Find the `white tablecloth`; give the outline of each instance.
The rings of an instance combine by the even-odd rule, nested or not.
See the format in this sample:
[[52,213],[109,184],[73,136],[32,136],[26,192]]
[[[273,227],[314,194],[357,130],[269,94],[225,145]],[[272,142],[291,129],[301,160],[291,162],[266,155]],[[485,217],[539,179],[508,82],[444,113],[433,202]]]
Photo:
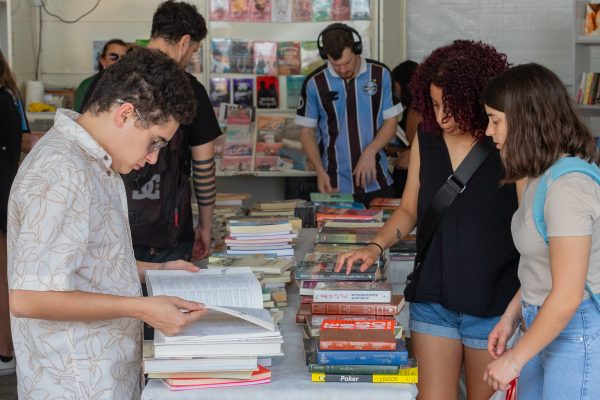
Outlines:
[[[411,400],[415,398],[417,392],[415,384],[333,383],[312,383],[305,362],[305,356],[303,341],[302,327],[295,322],[295,314],[299,304],[299,298],[297,290],[292,289],[288,296],[288,307],[285,311],[285,315],[280,325],[281,332],[284,340],[283,347],[284,357],[273,358],[272,373],[272,382],[268,384],[242,387],[203,389],[176,392],[170,390],[159,380],[151,379],[142,393],[142,400],[178,400],[197,399],[234,400],[247,399],[258,400],[262,399],[269,400],[363,400],[367,399],[372,400],[380,399],[385,400]],[[296,251],[297,260],[301,260],[312,245],[317,230],[311,229],[306,229],[301,232]]]

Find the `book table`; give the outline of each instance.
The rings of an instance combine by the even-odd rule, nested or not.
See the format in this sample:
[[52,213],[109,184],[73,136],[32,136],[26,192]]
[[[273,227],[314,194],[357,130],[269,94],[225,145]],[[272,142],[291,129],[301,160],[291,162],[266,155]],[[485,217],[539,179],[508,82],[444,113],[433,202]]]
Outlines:
[[[305,353],[303,343],[303,327],[295,322],[295,315],[299,305],[299,298],[297,286],[293,285],[288,289],[288,305],[280,325],[281,332],[284,340],[283,347],[284,357],[274,357],[271,369],[272,373],[272,382],[268,384],[225,388],[212,388],[182,391],[171,391],[159,380],[151,378],[142,393],[142,400],[185,400],[189,399],[216,400],[238,400],[243,399],[262,400],[363,400],[367,399],[372,400],[380,399],[409,400],[415,399],[417,392],[416,385],[412,384],[335,383],[317,383],[311,382],[311,377],[305,364]],[[300,232],[298,244],[296,248],[296,260],[301,260],[306,252],[310,251],[316,234],[316,229],[305,229]]]

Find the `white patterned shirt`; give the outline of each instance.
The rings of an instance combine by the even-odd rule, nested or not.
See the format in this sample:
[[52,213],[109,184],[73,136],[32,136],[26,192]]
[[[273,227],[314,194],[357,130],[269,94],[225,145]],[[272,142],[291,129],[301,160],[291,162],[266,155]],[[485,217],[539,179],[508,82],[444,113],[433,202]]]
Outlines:
[[[8,207],[8,273],[10,289],[38,291],[80,291],[127,296],[141,296],[141,288],[133,251],[127,213],[126,193],[120,175],[111,169],[112,158],[76,121],[79,115],[69,110],[58,110],[53,127],[36,145],[23,162],[13,184]],[[140,398],[142,322],[134,319],[126,318],[89,322],[64,322],[10,317],[16,358],[19,399],[127,399]]]

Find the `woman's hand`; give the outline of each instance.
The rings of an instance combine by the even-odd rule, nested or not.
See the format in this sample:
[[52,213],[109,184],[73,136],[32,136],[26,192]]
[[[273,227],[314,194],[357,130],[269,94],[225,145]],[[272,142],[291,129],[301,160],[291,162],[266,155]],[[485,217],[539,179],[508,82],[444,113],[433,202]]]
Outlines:
[[359,268],[360,272],[366,271],[370,266],[376,262],[380,255],[380,251],[378,247],[374,245],[367,245],[365,247],[338,255],[337,262],[335,268],[335,272],[339,272],[345,263],[346,265],[346,274],[349,274],[355,262],[359,261],[363,261]]
[[505,352],[507,343],[514,333],[518,325],[518,321],[515,316],[504,314],[496,325],[488,335],[488,352],[493,359],[496,359]]
[[518,377],[522,366],[515,364],[511,358],[510,350],[488,365],[484,374],[483,379],[489,386],[495,390],[507,390],[509,387],[512,380]]
[[158,268],[160,270],[183,270],[191,272],[197,272],[201,269],[190,262],[183,260],[173,260],[175,261],[170,261],[162,263],[159,263]]
[[200,319],[206,312],[203,304],[191,301],[184,300],[178,297],[166,296],[152,296],[140,298],[144,302],[140,318],[142,320],[163,333],[168,336],[172,336],[181,332],[187,325]]

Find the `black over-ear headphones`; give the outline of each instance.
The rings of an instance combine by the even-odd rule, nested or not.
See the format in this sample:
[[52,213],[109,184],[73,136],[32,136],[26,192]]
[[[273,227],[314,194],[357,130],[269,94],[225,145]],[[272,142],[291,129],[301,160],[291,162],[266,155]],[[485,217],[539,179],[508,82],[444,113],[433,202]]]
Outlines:
[[342,30],[350,33],[357,36],[358,40],[353,41],[352,52],[358,55],[362,53],[363,46],[362,43],[362,39],[359,33],[353,28],[345,24],[341,23],[335,23],[326,27],[319,35],[317,39],[317,46],[321,59],[327,60],[327,54],[323,48],[322,39],[323,35],[330,31],[335,30]]

